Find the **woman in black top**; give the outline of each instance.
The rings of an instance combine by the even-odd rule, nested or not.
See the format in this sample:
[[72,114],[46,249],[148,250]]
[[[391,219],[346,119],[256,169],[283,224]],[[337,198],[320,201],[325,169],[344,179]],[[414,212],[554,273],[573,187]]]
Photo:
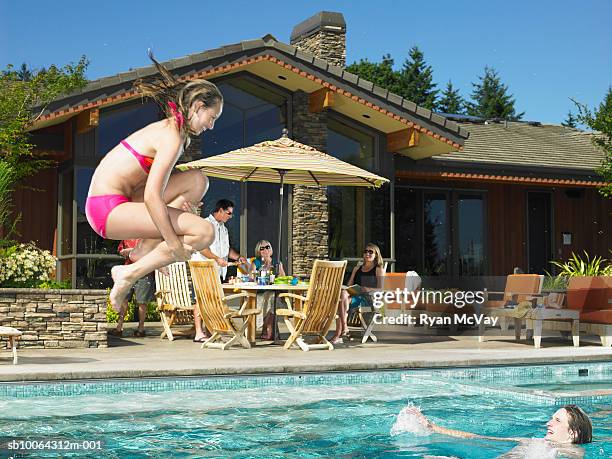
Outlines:
[[338,308],[338,318],[336,321],[336,331],[334,336],[331,340],[332,344],[339,344],[343,342],[343,336],[348,336],[348,327],[347,323],[348,315],[348,310],[366,304],[370,291],[382,288],[382,282],[384,274],[383,263],[383,259],[379,247],[372,243],[368,243],[365,248],[363,255],[363,262],[359,264],[354,268],[348,283],[350,286],[357,284],[361,293],[352,296],[344,288],[341,293],[341,297]]

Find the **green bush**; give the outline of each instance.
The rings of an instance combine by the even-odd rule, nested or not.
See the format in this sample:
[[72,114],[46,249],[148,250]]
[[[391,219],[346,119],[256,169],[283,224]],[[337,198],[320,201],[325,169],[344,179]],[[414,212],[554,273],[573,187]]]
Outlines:
[[[107,306],[106,311],[106,315],[107,323],[117,323],[119,318],[119,313],[115,311],[111,305],[110,301],[110,297],[111,296],[107,295],[106,304]],[[131,322],[134,317],[134,304],[132,300],[129,300],[126,314],[124,318],[124,322]],[[110,293],[110,289],[106,290]]]
[[147,306],[146,321],[154,322],[159,321],[160,321],[160,314],[157,308],[157,302],[149,302]]
[[38,286],[38,288],[45,289],[70,289],[71,287],[71,281],[69,280],[58,281],[52,280],[48,280],[50,281],[45,281],[41,282]]
[[[128,302],[127,310],[124,322],[138,321],[138,306],[132,297]],[[145,318],[145,321],[155,322],[160,320],[160,315],[157,309],[157,302],[149,302],[147,305],[147,310]],[[107,323],[114,323],[118,322],[119,314],[111,306],[109,297],[107,294],[107,302],[106,315]]]
[[584,250],[584,259],[572,252],[570,259],[566,262],[551,261],[551,263],[560,269],[560,276],[572,277],[575,276],[601,276],[612,275],[612,266],[607,259],[597,256],[590,258],[587,252]]

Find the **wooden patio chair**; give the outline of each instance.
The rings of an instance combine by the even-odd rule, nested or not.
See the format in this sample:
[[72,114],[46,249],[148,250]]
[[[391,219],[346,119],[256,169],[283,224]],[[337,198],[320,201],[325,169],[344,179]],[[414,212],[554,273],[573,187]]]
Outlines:
[[[283,316],[286,325],[290,331],[290,335],[283,348],[288,349],[295,343],[304,351],[312,349],[323,349],[334,350],[333,346],[325,337],[332,323],[335,319],[341,292],[342,283],[347,261],[329,261],[315,260],[306,297],[290,293],[284,293],[278,296],[284,299],[288,307],[287,309],[280,309],[276,311],[277,315]],[[315,336],[319,342],[314,344],[309,344],[304,341],[304,336]],[[300,310],[293,309],[291,300],[297,300],[301,306]]]
[[[157,269],[155,273],[157,303],[163,330],[160,336],[161,339],[167,337],[169,341],[173,341],[175,336],[191,336],[195,333],[193,312],[194,310],[194,305],[191,300],[191,295],[189,285],[189,281],[185,262],[178,262],[167,266],[168,274],[163,274]],[[183,329],[185,325],[190,325],[193,327],[188,330]],[[177,326],[184,326],[180,329],[172,329]]]
[[8,348],[12,349],[13,357],[13,363],[14,365],[18,363],[17,350],[17,341],[21,338],[22,332],[16,328],[5,326],[0,326],[0,336],[5,336],[8,340]]
[[[246,331],[250,321],[255,319],[255,316],[261,312],[259,309],[248,309],[251,299],[255,299],[255,294],[246,292],[225,296],[217,270],[216,263],[212,260],[204,261],[189,261],[193,285],[196,296],[196,301],[206,328],[212,333],[211,337],[202,344],[202,348],[216,348],[224,350],[235,344],[239,344],[246,348],[252,348],[246,336]],[[239,310],[230,309],[227,302],[240,297],[245,299]],[[227,342],[222,340],[229,336]],[[235,320],[240,319],[241,323]]]

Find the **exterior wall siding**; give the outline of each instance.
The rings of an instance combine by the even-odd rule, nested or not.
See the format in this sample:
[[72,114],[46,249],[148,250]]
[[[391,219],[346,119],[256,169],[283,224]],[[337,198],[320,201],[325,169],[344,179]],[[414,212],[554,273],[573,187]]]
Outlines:
[[[553,211],[553,251],[555,260],[567,260],[573,252],[580,255],[585,251],[591,256],[600,256],[610,258],[609,250],[612,245],[612,200],[600,196],[596,189],[577,189],[577,197],[569,197],[566,192],[568,188],[547,188],[505,184],[494,184],[454,181],[410,180],[409,185],[423,187],[458,189],[478,189],[486,192],[487,212],[486,226],[488,275],[508,275],[516,266],[526,270],[528,265],[527,193],[531,191],[538,192],[550,192]],[[572,234],[572,245],[563,245],[563,232]],[[400,179],[399,183],[407,184]],[[399,252],[396,257],[402,257]]]

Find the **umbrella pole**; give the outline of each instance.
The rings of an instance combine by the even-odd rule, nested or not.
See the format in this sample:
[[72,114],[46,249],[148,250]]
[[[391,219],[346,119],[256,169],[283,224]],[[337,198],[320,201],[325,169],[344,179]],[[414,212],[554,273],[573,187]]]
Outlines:
[[[284,176],[287,171],[285,170],[278,170],[280,177],[280,189],[279,193],[280,201],[279,222],[278,229],[279,233],[278,234],[278,246],[277,244],[279,262],[283,261],[282,260],[282,234],[283,212],[284,185]],[[277,275],[279,273],[274,273]]]

